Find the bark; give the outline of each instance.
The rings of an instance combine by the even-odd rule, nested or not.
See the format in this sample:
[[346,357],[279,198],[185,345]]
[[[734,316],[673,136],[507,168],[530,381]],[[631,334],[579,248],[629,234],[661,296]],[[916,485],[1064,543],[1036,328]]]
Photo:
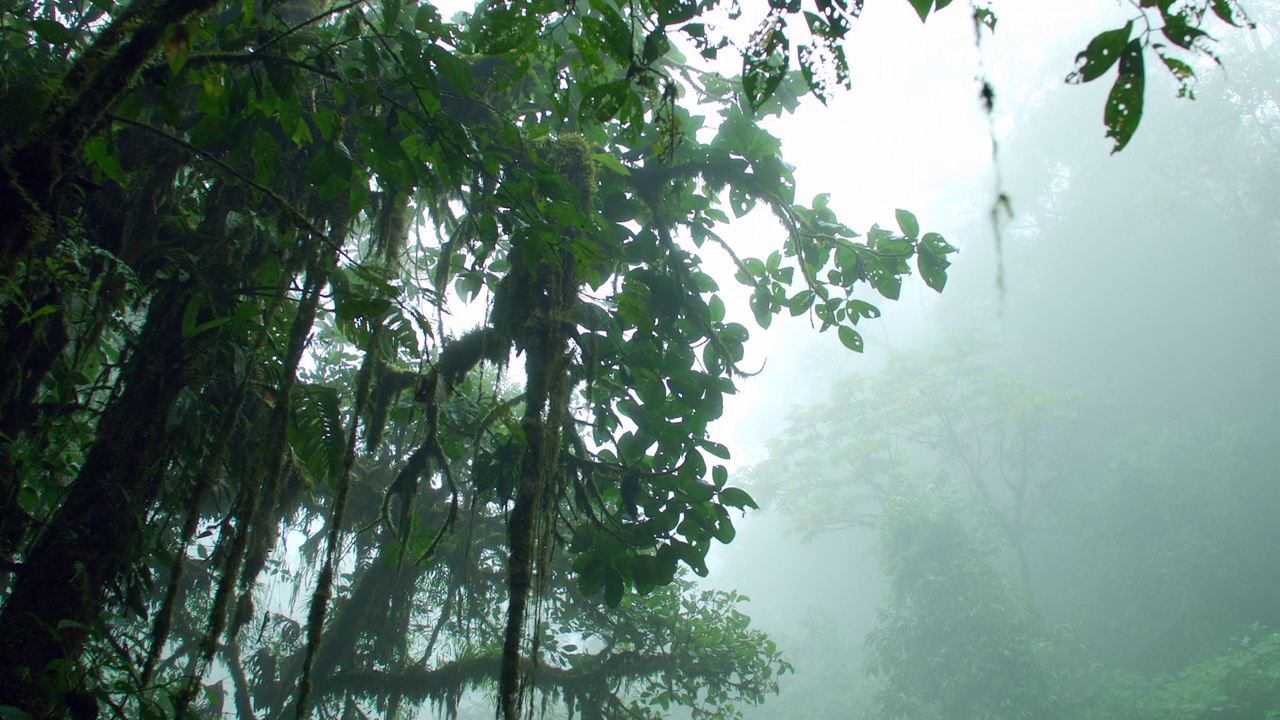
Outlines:
[[536,603],[535,571],[546,564],[551,551],[550,532],[555,516],[555,503],[559,490],[553,477],[560,465],[562,431],[567,414],[570,368],[565,320],[576,299],[576,281],[572,259],[566,254],[556,262],[543,260],[522,299],[534,308],[526,322],[515,325],[521,330],[517,345],[523,345],[526,357],[525,413],[521,423],[525,438],[514,498],[508,521],[508,605],[499,683],[502,720],[519,720],[526,683],[521,673],[526,618],[532,598]]
[[[240,266],[233,256],[223,266],[211,265],[203,286],[198,280],[174,281],[153,297],[139,343],[124,371],[120,393],[108,405],[99,421],[96,441],[63,503],[29,551],[0,614],[0,705],[16,705],[38,718],[63,715],[83,646],[95,628],[104,601],[103,592],[137,557],[145,517],[154,504],[161,476],[173,455],[172,440],[166,429],[168,413],[182,389],[190,385],[197,388],[214,373],[219,331],[209,331],[183,337],[184,311],[204,286],[206,313],[228,312],[233,300],[232,269]],[[200,227],[186,239],[194,253],[213,247],[226,239],[224,201],[237,199],[223,188],[214,188]],[[243,252],[244,248],[233,244],[230,253]],[[213,275],[219,269],[226,277]]]
[[103,601],[103,590],[134,559],[146,514],[157,488],[153,480],[170,459],[169,440],[165,427],[167,411],[190,379],[207,374],[210,338],[199,336],[188,342],[181,335],[182,314],[186,304],[180,292],[156,299],[146,325],[130,383],[104,413],[99,425],[99,436],[67,498],[29,554],[0,616],[0,704],[19,706],[39,718],[57,714],[62,697],[69,690],[59,677],[47,674],[66,660],[64,675],[70,675]]
[[11,302],[0,310],[0,441],[6,445],[0,452],[0,558],[7,558],[17,551],[31,521],[18,502],[21,470],[14,462],[13,444],[34,419],[33,404],[41,384],[68,343],[68,334],[61,311],[29,321],[25,313],[62,302],[61,290],[40,273],[21,273],[26,261],[49,253],[57,241],[54,205],[57,188],[91,133],[97,128],[105,111],[125,92],[143,65],[154,55],[168,26],[214,5],[217,0],[157,0],[136,2],[116,18],[78,58],[62,81],[58,96],[50,102],[35,125],[15,144],[0,148],[0,219],[0,275],[19,281],[28,302]]

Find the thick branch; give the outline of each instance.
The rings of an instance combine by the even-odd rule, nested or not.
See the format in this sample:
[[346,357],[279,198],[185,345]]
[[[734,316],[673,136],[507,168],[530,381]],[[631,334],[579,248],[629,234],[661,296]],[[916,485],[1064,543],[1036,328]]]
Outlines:
[[[397,672],[370,671],[337,673],[324,684],[324,692],[328,695],[347,693],[368,697],[402,696],[415,702],[444,699],[497,681],[501,657],[494,655],[454,660],[433,669],[413,667]],[[722,671],[701,667],[667,653],[619,652],[593,662],[582,662],[587,667],[565,668],[539,663],[534,673],[540,686],[553,686],[568,695],[582,688],[607,686],[610,681],[638,680],[679,667],[682,676],[695,679],[722,676]]]

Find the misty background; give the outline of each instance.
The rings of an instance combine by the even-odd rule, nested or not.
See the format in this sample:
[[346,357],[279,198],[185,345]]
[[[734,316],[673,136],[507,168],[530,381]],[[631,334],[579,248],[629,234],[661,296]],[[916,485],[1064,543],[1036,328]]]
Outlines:
[[[958,399],[956,408],[982,407],[993,386],[1036,401],[1037,424],[1027,451],[1033,458],[1019,539],[1029,595],[1049,626],[1060,629],[1074,667],[1168,675],[1220,653],[1280,621],[1280,576],[1276,560],[1280,503],[1275,434],[1280,354],[1274,320],[1280,305],[1280,212],[1274,195],[1280,176],[1280,70],[1274,48],[1275,8],[1250,5],[1259,28],[1226,36],[1218,50],[1224,66],[1200,66],[1195,101],[1181,100],[1162,68],[1151,68],[1142,127],[1124,153],[1110,156],[1101,116],[1109,79],[1078,87],[1062,83],[1073,58],[1110,11],[1123,24],[1125,9],[1105,4],[1085,20],[1078,6],[1002,6],[998,28],[976,48],[971,20],[964,12],[942,12],[923,27],[905,3],[869,4],[848,45],[854,86],[825,107],[810,102],[775,127],[799,180],[799,197],[830,191],[832,207],[854,227],[893,223],[894,208],[905,208],[960,248],[945,292],[937,296],[919,283],[906,283],[901,301],[880,303],[884,317],[864,323],[867,351],[851,354],[831,334],[817,335],[803,315],[763,331],[753,325],[748,352],[763,371],[726,405],[726,417],[715,429],[733,450],[737,476],[764,506],[741,521],[737,540],[714,554],[709,586],[742,590],[754,623],[774,634],[796,667],[777,697],[747,713],[752,718],[859,717],[880,681],[865,678],[866,638],[890,597],[875,551],[877,501],[834,496],[815,483],[814,468],[840,475],[842,456],[884,429],[854,402],[890,404],[920,388],[902,365],[943,379],[962,364],[993,382]],[[998,524],[970,498],[950,451],[903,440],[912,419],[904,416],[892,436],[922,482],[968,509],[980,533]],[[741,223],[725,237],[743,245],[777,237],[767,222]],[[1010,544],[998,538],[1000,565],[1014,587],[1024,584]],[[977,99],[981,73],[996,90],[995,113],[988,119]],[[1013,215],[999,214],[999,248],[990,212],[998,192],[1009,196]],[[853,393],[839,387],[852,374],[880,391]],[[992,504],[1012,508],[1009,489]],[[842,478],[857,487],[868,476]]]

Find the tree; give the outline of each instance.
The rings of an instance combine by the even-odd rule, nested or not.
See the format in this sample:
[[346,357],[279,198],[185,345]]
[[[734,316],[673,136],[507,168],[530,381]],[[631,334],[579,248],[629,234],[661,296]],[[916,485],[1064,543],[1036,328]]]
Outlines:
[[1232,720],[1259,717],[1274,717],[1280,710],[1280,688],[1274,668],[1280,656],[1280,635],[1255,625],[1233,647],[1218,655],[1192,664],[1175,674],[1149,678],[1123,675],[1110,686],[1093,717],[1173,718],[1177,720],[1199,720],[1203,718],[1228,718]]
[[1276,627],[1280,574],[1269,554],[1280,536],[1271,517],[1280,499],[1275,483],[1277,458],[1269,430],[1243,424],[1206,433],[1159,426],[1140,429],[1113,439],[1092,462],[1077,462],[1056,492],[1046,499],[1045,533],[1031,550],[1044,570],[1038,587],[1046,611],[1075,627],[1074,634],[1104,666],[1142,673],[1175,672],[1226,650],[1231,638],[1245,635],[1252,624]]
[[1073,716],[1061,676],[1055,669],[1059,634],[1041,618],[1029,596],[1007,581],[998,561],[1001,546],[988,542],[964,520],[951,502],[935,493],[907,491],[889,502],[879,524],[877,552],[889,581],[890,597],[867,640],[871,653],[867,671],[883,679],[877,694],[877,718],[1059,718]]
[[[1201,420],[1167,418],[1164,424],[1118,434],[1107,406],[1067,413],[1069,396],[1037,390],[1026,378],[1010,378],[979,361],[972,337],[888,358],[880,374],[838,382],[826,402],[793,413],[784,431],[769,444],[770,459],[751,468],[749,487],[772,499],[813,536],[851,524],[874,526],[890,595],[866,641],[881,717],[1204,717],[1217,712],[1252,718],[1270,710],[1274,677],[1266,672],[1274,647],[1277,571],[1268,554],[1276,543],[1275,451],[1266,431],[1245,422],[1208,432],[1188,430]],[[1081,644],[1082,663],[1061,653],[1066,638]],[[1007,572],[1000,558],[1017,557],[1017,572]]]
[[1064,450],[1061,445],[1071,414],[1068,396],[1035,389],[1029,378],[1002,371],[987,356],[992,352],[974,334],[954,336],[936,347],[890,356],[879,373],[869,376],[853,375],[838,381],[825,403],[793,411],[781,433],[769,442],[769,458],[745,473],[750,487],[768,495],[810,536],[847,526],[875,527],[884,505],[904,492],[944,488],[966,499],[965,512],[998,529],[1007,549],[1016,559],[1023,586],[1030,586],[1031,570],[1025,547],[1030,526],[1042,508],[1038,500],[1061,479]]
[[[36,716],[194,714],[215,700],[197,696],[216,658],[237,678],[254,651],[257,689],[287,655],[286,703],[237,683],[240,713],[266,708],[306,717],[317,702],[356,718],[369,695],[395,711],[397,686],[335,686],[344,640],[370,671],[405,667],[416,650],[402,635],[427,613],[418,594],[449,585],[448,544],[463,543],[463,508],[490,530],[461,567],[498,568],[497,595],[469,621],[492,624],[486,663],[457,665],[480,646],[460,641],[452,658],[421,653],[427,667],[457,669],[442,698],[482,676],[495,682],[502,715],[514,719],[539,679],[564,677],[536,660],[545,643],[539,614],[556,603],[556,559],[567,552],[583,593],[619,607],[633,590],[670,603],[680,564],[702,573],[709,544],[733,539],[730,510],[755,504],[706,458],[728,455],[705,431],[733,389],[748,329],[725,321],[716,278],[702,266],[707,242],[728,252],[761,326],[782,310],[812,314],[854,350],[863,344],[854,324],[879,312],[864,300],[868,287],[892,300],[912,266],[940,291],[953,247],[901,211],[896,232],[873,227],[860,242],[819,198],[800,204],[777,142],[756,121],[848,77],[838,45],[861,4],[819,2],[806,18],[815,40],[798,48],[794,74],[785,27],[801,4],[773,7],[744,48],[741,80],[698,71],[672,44],[681,34],[708,58],[730,44],[704,21],[714,2],[492,2],[453,22],[428,3],[219,3],[214,0],[138,0],[122,8],[106,0],[0,4],[5,30],[0,89],[9,112],[0,131],[0,273],[5,280],[0,341],[0,541],[8,575],[0,618],[0,703]],[[316,572],[305,619],[257,609],[274,601],[261,578],[290,529],[305,529]],[[726,658],[667,701],[758,696],[781,666],[770,651]],[[737,216],[763,204],[783,222],[782,245],[767,258],[739,258],[716,232],[725,198]],[[1232,3],[1156,4],[1149,11],[1196,34],[1209,9],[1230,23],[1242,17]],[[747,638],[729,599],[704,596],[707,632]],[[349,618],[380,592],[393,610],[394,638]],[[448,319],[450,294],[485,307],[475,328]],[[619,669],[594,652],[611,692],[648,674]],[[560,688],[574,703],[605,702],[598,685],[588,695]],[[1110,128],[1131,135],[1140,108],[1135,106]],[[1139,66],[1128,46],[1119,74],[1132,81]],[[948,3],[913,3],[922,17]],[[698,105],[717,115],[707,133]],[[655,641],[670,661],[675,641]]]

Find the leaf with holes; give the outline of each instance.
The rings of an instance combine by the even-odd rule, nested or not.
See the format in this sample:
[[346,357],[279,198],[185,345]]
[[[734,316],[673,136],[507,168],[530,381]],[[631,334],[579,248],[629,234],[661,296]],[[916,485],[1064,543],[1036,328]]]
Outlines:
[[1169,55],[1157,47],[1156,52],[1179,86],[1178,97],[1194,99],[1195,95],[1191,84],[1197,79],[1193,68],[1185,62]]
[[838,336],[842,344],[851,351],[862,353],[864,348],[864,341],[860,333],[848,326],[840,326],[838,330]]
[[1166,23],[1162,32],[1169,41],[1184,49],[1191,50],[1198,39],[1208,37],[1207,32],[1192,25],[1188,18],[1182,14],[1166,15]]
[[1107,128],[1107,137],[1115,139],[1114,153],[1123,149],[1132,138],[1140,122],[1143,110],[1144,83],[1145,85],[1143,50],[1140,40],[1134,39],[1126,47],[1120,61],[1119,75],[1109,94],[1104,115],[1104,121]]
[[1069,83],[1091,82],[1107,72],[1120,58],[1128,42],[1133,25],[1131,20],[1122,28],[1103,32],[1094,37],[1083,52],[1079,53],[1076,58],[1077,70],[1069,75],[1066,80]]
[[742,82],[748,104],[753,110],[758,109],[771,98],[785,77],[789,67],[789,55],[790,41],[785,31],[786,22],[782,15],[773,10],[752,35],[747,50],[743,54]]
[[1235,27],[1240,27],[1244,26],[1253,27],[1253,23],[1249,20],[1243,9],[1236,0],[1213,0],[1212,5],[1213,12],[1222,20]]

